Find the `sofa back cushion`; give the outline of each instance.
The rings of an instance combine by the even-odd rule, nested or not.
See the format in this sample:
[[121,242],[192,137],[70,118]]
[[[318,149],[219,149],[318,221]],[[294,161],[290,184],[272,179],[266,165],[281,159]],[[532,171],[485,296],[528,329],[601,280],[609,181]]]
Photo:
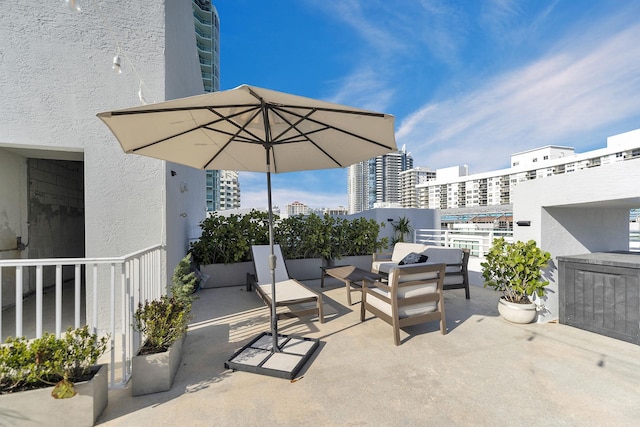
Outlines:
[[424,245],[419,243],[411,243],[399,242],[394,245],[391,261],[395,263],[399,263],[405,256],[413,252],[418,253],[422,252],[428,247]]

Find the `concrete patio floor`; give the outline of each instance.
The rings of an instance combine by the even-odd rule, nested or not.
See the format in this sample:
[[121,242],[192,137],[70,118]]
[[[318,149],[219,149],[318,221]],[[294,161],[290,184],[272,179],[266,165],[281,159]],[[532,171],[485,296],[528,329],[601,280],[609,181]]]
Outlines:
[[[194,318],[186,340],[182,363],[171,391],[131,398],[129,388],[110,391],[108,406],[98,421],[101,426],[126,426],[303,425],[325,426],[362,425],[477,425],[498,426],[543,425],[566,426],[636,426],[640,420],[640,346],[557,324],[514,325],[503,320],[497,313],[497,292],[472,285],[471,300],[465,300],[463,290],[446,291],[445,301],[448,335],[441,336],[437,322],[408,328],[401,332],[402,346],[394,347],[391,326],[368,314],[366,322],[359,322],[359,303],[347,308],[345,287],[331,281],[323,290],[326,316],[324,325],[313,318],[284,320],[279,323],[281,333],[320,338],[320,348],[294,381],[224,369],[224,362],[250,339],[269,328],[269,313],[256,294],[237,287],[200,290],[194,306]],[[320,290],[318,283],[311,282],[312,287]]]

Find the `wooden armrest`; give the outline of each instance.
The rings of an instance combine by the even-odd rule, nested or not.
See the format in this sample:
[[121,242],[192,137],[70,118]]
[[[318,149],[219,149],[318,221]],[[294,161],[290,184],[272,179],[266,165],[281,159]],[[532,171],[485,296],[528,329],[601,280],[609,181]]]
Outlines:
[[372,259],[373,261],[390,260],[392,259],[392,253],[390,252],[385,252],[383,253],[373,253],[372,255]]
[[363,286],[363,289],[366,293],[368,288],[367,284],[368,285],[373,285],[385,291],[390,292],[391,290],[390,286],[389,285],[381,282],[370,278],[365,277],[363,280],[365,286]]

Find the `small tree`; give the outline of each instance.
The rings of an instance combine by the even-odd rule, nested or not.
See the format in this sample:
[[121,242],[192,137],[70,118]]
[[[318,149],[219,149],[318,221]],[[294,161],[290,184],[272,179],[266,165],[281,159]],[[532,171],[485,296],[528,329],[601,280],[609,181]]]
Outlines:
[[545,288],[550,282],[542,280],[542,269],[546,268],[551,257],[550,253],[539,249],[534,240],[530,240],[526,243],[520,241],[513,243],[507,243],[504,238],[498,238],[493,240],[493,245],[485,257],[485,262],[480,263],[483,268],[484,287],[488,286],[502,292],[508,301],[516,303],[530,303],[529,296],[536,295],[540,297],[544,296]]
[[192,268],[191,261],[191,254],[189,253],[180,261],[174,270],[172,281],[172,285],[170,291],[172,296],[186,304],[190,304],[195,300],[194,293],[198,287],[198,278]]
[[402,216],[398,220],[391,222],[394,230],[394,235],[392,239],[392,244],[400,242],[405,242],[405,237],[410,236],[414,229],[410,225],[410,220],[406,217]]

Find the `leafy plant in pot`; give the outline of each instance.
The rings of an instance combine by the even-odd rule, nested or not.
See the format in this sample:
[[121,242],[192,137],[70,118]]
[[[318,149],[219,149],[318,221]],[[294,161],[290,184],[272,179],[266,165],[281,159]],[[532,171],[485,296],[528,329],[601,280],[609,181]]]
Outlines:
[[134,315],[134,328],[143,335],[143,344],[132,361],[132,383],[131,394],[135,396],[169,390],[172,384],[182,356],[182,345],[190,318],[191,304],[174,296],[163,295],[159,300],[146,301],[140,304]]
[[534,296],[539,298],[543,297],[549,282],[544,280],[542,270],[547,267],[551,256],[549,252],[542,251],[533,239],[526,242],[519,241],[509,244],[503,237],[493,240],[493,245],[485,256],[485,261],[481,263],[485,287],[490,287],[503,293],[498,305],[500,314],[507,320],[517,323],[529,323],[535,319],[536,313],[536,304],[530,299]]
[[134,316],[134,328],[143,335],[143,344],[132,361],[132,392],[134,396],[168,390],[171,386],[182,356],[182,346],[191,316],[192,303],[197,298],[194,294],[198,288],[198,278],[191,264],[191,254],[187,254],[175,267],[170,290],[170,295],[164,295],[159,300],[147,301],[139,304]]
[[30,340],[23,337],[15,338],[8,338],[5,345],[0,348],[0,394],[47,387],[54,385],[51,396],[58,399],[71,398],[77,394],[73,383],[87,380],[95,373],[97,360],[106,350],[108,337],[98,338],[96,334],[89,333],[88,326],[76,329],[69,328],[61,338],[46,332],[42,337]]
[[12,425],[53,425],[78,426],[93,425],[108,403],[107,365],[98,365],[98,359],[106,351],[108,337],[98,338],[97,334],[90,333],[88,326],[75,329],[70,328],[59,338],[47,332],[42,337],[29,340],[23,337],[10,338],[0,348],[0,415],[0,419]]

